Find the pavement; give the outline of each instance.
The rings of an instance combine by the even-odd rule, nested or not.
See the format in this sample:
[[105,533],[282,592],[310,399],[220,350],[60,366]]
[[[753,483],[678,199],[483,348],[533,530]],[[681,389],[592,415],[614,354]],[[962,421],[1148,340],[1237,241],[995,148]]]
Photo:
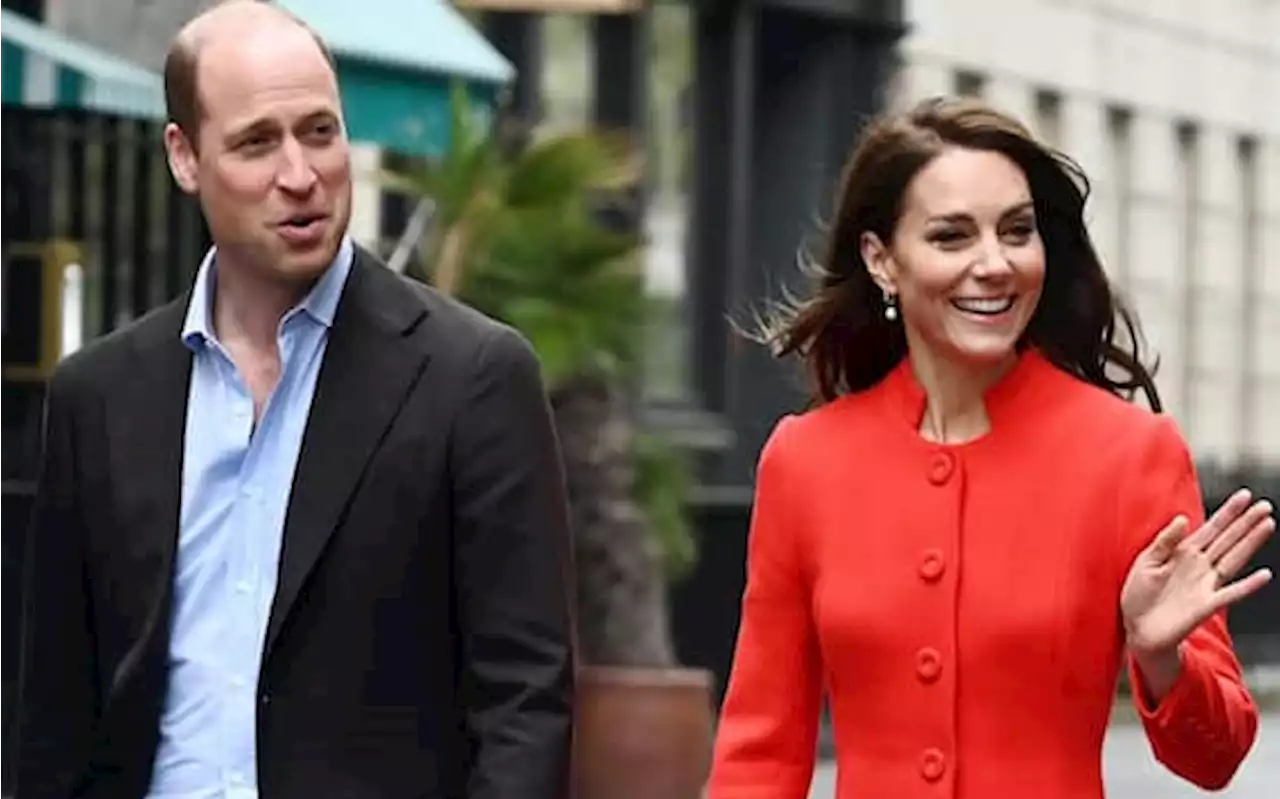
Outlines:
[[[1118,702],[1104,747],[1104,783],[1107,799],[1192,799],[1215,796],[1225,799],[1277,799],[1280,795],[1280,665],[1248,669],[1246,675],[1251,691],[1263,712],[1256,743],[1231,784],[1223,791],[1215,793],[1206,792],[1175,776],[1154,759],[1142,728],[1137,723],[1127,699]],[[825,758],[816,770],[809,799],[832,799],[835,794],[835,765]]]

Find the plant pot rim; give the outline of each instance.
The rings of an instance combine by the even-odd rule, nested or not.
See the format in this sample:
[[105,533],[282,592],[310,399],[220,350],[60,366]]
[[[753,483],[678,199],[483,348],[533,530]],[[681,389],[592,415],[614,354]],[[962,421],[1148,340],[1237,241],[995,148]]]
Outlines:
[[579,667],[580,678],[587,682],[623,684],[637,686],[671,687],[680,686],[702,688],[712,686],[713,676],[711,670],[679,666],[659,667],[629,667],[584,665]]

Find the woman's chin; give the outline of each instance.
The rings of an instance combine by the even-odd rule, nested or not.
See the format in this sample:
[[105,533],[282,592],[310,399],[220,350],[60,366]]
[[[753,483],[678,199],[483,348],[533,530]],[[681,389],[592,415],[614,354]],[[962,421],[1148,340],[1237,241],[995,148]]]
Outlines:
[[953,342],[952,348],[953,358],[977,368],[992,368],[1007,364],[1018,358],[1018,337],[986,336],[983,337],[972,337],[962,341]]

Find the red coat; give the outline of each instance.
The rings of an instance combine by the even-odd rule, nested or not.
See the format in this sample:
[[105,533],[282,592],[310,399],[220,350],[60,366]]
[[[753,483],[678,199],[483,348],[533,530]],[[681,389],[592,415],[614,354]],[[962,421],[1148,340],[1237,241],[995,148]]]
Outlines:
[[[876,387],[780,422],[762,451],[749,545],[747,585],[734,663],[717,735],[708,799],[801,799],[809,793],[822,694],[827,696],[837,737],[838,799],[1033,796],[1037,799],[1097,799],[1102,796],[1102,746],[1124,653],[1118,595],[1132,559],[1177,512],[1199,526],[1205,515],[1192,461],[1173,422],[1077,380],[1032,351],[986,396],[991,433],[961,446],[930,444],[916,433],[926,398],[905,362]],[[1154,752],[1170,769],[1205,788],[1227,783],[1254,741],[1258,718],[1221,616],[1195,630],[1183,647],[1185,671],[1157,708],[1138,707]]]

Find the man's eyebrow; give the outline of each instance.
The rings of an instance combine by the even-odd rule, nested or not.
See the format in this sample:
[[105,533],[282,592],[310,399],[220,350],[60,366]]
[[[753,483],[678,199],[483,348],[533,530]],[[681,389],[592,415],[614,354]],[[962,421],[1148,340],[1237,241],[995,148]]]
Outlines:
[[268,118],[263,117],[254,119],[236,126],[229,130],[224,139],[233,140],[255,133],[260,133],[273,130],[278,127],[274,121]]

